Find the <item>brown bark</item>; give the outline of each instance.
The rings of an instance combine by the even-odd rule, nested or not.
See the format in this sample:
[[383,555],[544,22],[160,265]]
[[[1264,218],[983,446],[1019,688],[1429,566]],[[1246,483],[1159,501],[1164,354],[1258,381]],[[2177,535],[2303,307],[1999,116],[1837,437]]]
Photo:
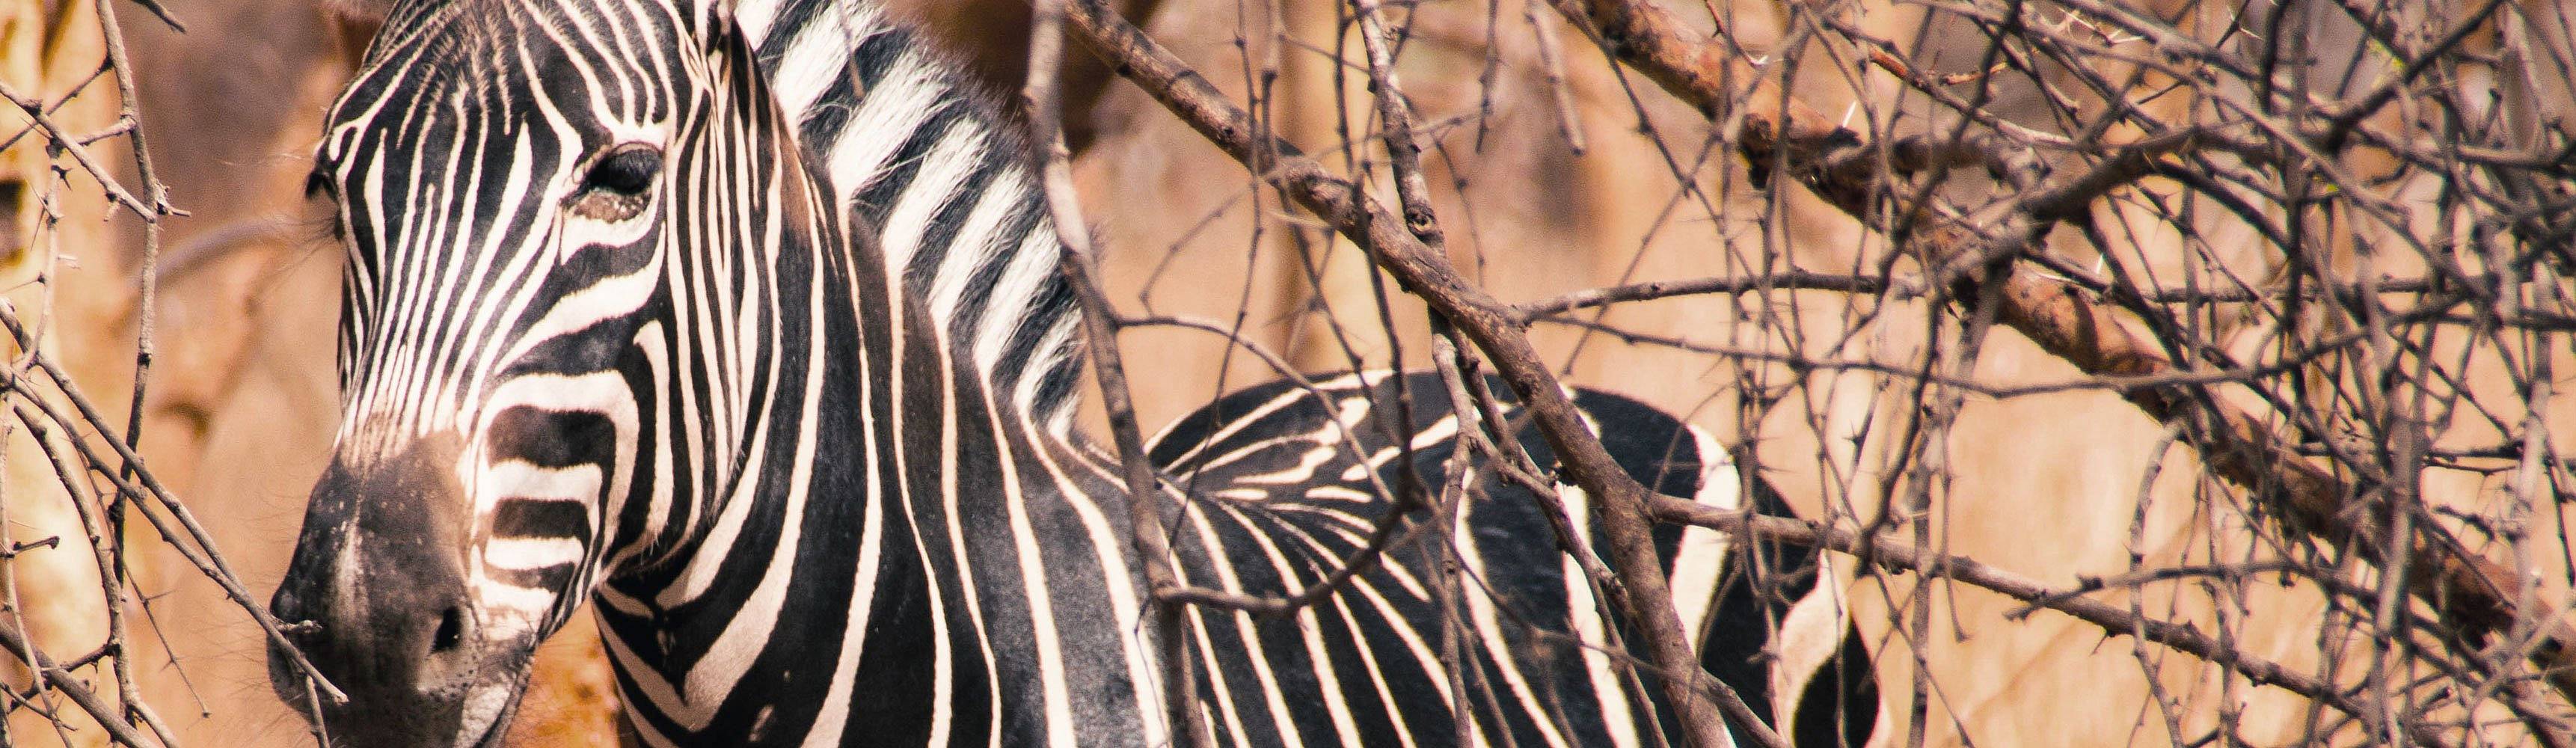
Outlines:
[[1602,525],[1611,547],[1607,556],[1628,590],[1628,615],[1650,663],[1660,671],[1667,695],[1691,745],[1725,745],[1725,728],[1703,682],[1713,680],[1700,668],[1693,645],[1681,629],[1646,516],[1647,491],[1621,468],[1585,427],[1567,395],[1526,338],[1515,311],[1460,275],[1445,256],[1424,245],[1403,219],[1286,142],[1256,136],[1248,115],[1234,106],[1204,78],[1096,0],[1068,2],[1068,20],[1076,36],[1212,142],[1243,164],[1269,164],[1262,177],[1366,250],[1376,264],[1477,344],[1523,401],[1564,466],[1566,476],[1600,501]]
[[[1715,119],[1741,115],[1738,152],[1751,166],[1793,175],[1828,202],[1881,231],[1893,223],[1871,203],[1876,175],[1861,158],[1840,158],[1864,148],[1862,136],[1783,93],[1775,81],[1760,76],[1741,100],[1730,77],[1756,77],[1716,38],[1689,27],[1653,0],[1563,0],[1556,6],[1574,22],[1593,26],[1620,60]],[[2247,490],[2289,520],[2294,529],[2359,553],[2384,569],[2401,560],[2381,557],[2388,531],[2376,513],[2352,503],[2358,487],[2298,454],[2258,417],[2195,385],[2130,389],[2123,396],[2156,420],[2198,423],[2198,451],[2213,473]],[[2120,315],[2070,284],[2012,264],[1987,282],[2003,283],[1997,320],[2089,374],[2135,377],[2173,372],[2176,368],[2150,341],[2132,333]],[[1922,221],[1903,237],[1927,269],[1974,267],[2034,250],[2046,227],[2122,183],[2094,177],[2034,190],[2014,214],[1987,226],[1972,226],[1937,209],[1916,211]],[[2419,535],[2407,541],[2408,589],[2455,624],[2464,640],[2483,645],[2511,632],[2521,613],[2508,595],[2518,588],[2508,568],[2443,541]],[[2561,694],[2576,701],[2576,652],[2568,651],[2564,627],[2542,621],[2543,630],[2529,657]]]

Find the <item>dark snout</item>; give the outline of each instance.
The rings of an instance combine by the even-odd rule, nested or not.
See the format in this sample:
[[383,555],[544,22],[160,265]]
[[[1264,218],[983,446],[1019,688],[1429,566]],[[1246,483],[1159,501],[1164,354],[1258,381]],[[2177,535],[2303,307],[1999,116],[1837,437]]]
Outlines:
[[399,746],[475,745],[495,741],[515,701],[532,642],[490,642],[481,636],[465,573],[463,539],[469,535],[469,507],[450,474],[453,461],[430,448],[416,448],[399,458],[358,467],[336,459],[313,491],[295,553],[270,606],[297,647],[350,700],[342,705],[321,697],[319,715],[313,712],[305,678],[281,652],[271,651],[271,681],[280,697],[323,724],[337,744]]

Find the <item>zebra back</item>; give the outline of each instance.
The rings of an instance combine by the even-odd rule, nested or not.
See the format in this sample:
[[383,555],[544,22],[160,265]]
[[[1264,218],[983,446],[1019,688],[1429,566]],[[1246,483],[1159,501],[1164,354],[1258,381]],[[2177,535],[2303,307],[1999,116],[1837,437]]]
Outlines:
[[1029,171],[1029,151],[998,106],[943,57],[888,15],[883,0],[741,0],[734,10],[787,121],[795,123],[799,147],[830,181],[836,203],[878,229],[887,266],[925,299],[935,320],[972,359],[995,393],[1048,431],[1064,435],[1070,426],[1081,365],[1078,308],[1068,283],[1055,272],[1060,246],[1038,182]]
[[[1449,542],[1470,569],[1515,569],[1515,574],[1472,574],[1461,584],[1467,610],[1496,613],[1466,616],[1473,653],[1486,661],[1462,675],[1479,702],[1472,712],[1492,719],[1496,745],[1650,745],[1645,734],[1673,732],[1659,692],[1634,679],[1602,677],[1603,663],[1565,652],[1566,635],[1601,642],[1604,630],[1625,630],[1615,611],[1589,609],[1596,598],[1555,547],[1535,496],[1484,468],[1461,485],[1450,463],[1460,428],[1508,434],[1546,475],[1558,470],[1552,452],[1500,380],[1488,381],[1513,425],[1495,429],[1452,414],[1442,381],[1432,373],[1369,372],[1301,383],[1276,381],[1235,391],[1172,423],[1146,445],[1151,462],[1177,485],[1217,503],[1262,509],[1281,518],[1330,517],[1331,532],[1284,532],[1351,544],[1390,504],[1380,498],[1400,480],[1407,444],[1413,469],[1432,490],[1459,499],[1464,520]],[[1866,649],[1844,610],[1832,560],[1799,546],[1772,542],[1739,544],[1712,530],[1662,524],[1654,534],[1683,624],[1696,634],[1703,667],[1734,689],[1798,746],[1867,745],[1881,708]],[[1764,481],[1741,474],[1732,455],[1709,434],[1641,401],[1579,386],[1572,402],[1624,470],[1651,490],[1723,507],[1791,517],[1792,511]],[[1596,548],[1607,546],[1579,488],[1559,484],[1569,523]],[[1410,394],[1411,434],[1401,442],[1386,437],[1399,381]],[[1399,567],[1432,568],[1414,547],[1397,547],[1388,554]],[[1411,728],[1389,708],[1382,719],[1388,733],[1438,732],[1440,725]],[[1345,705],[1365,724],[1369,709]],[[1219,558],[1254,554],[1216,551]],[[1369,744],[1396,744],[1377,735]]]

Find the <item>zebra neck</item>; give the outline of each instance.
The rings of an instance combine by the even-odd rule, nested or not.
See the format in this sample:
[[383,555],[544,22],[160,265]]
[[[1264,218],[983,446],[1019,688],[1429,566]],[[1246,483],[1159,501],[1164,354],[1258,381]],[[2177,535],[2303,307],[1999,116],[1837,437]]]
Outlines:
[[1138,579],[1125,555],[1125,499],[1094,465],[989,389],[964,346],[941,335],[934,315],[862,240],[845,249],[799,250],[803,244],[831,245],[790,236],[780,251],[775,348],[752,356],[779,371],[752,423],[745,463],[692,525],[669,566],[604,585],[599,614],[612,659],[625,675],[637,729],[651,737],[749,736],[748,742],[832,743],[853,735],[890,744],[985,743],[1030,744],[1074,734],[1148,734],[1137,689],[1152,659],[1136,635]]
[[1052,273],[1058,244],[1037,183],[1026,168],[1029,153],[986,94],[887,15],[882,0],[742,0],[735,11],[805,156],[830,178],[834,205],[854,212],[880,233],[881,262],[925,300],[932,319],[959,342],[996,393],[1051,433],[1069,433],[1080,366],[1078,311],[1068,285]]

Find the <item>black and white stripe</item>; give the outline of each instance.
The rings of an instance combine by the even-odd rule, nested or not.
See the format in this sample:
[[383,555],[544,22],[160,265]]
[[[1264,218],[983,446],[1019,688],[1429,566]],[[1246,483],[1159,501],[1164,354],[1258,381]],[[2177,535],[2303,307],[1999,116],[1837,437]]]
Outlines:
[[[1384,437],[1379,405],[1397,402],[1393,376],[1375,371],[1300,385],[1282,381],[1246,388],[1176,421],[1147,445],[1152,462],[1177,484],[1191,489],[1224,511],[1191,513],[1200,531],[1231,525],[1228,542],[1204,551],[1245,565],[1242,548],[1257,547],[1274,563],[1281,538],[1297,538],[1318,556],[1290,575],[1310,584],[1317,570],[1353,553],[1386,505],[1377,497],[1398,480],[1403,447]],[[1466,570],[1467,662],[1481,728],[1512,734],[1481,736],[1487,743],[1521,745],[1636,745],[1656,742],[1648,733],[1670,725],[1640,725],[1655,697],[1616,672],[1600,651],[1567,656],[1562,634],[1600,645],[1618,625],[1600,605],[1572,559],[1557,553],[1535,496],[1481,470],[1471,476],[1453,546]],[[1656,535],[1685,628],[1699,633],[1703,665],[1753,703],[1763,705],[1799,746],[1865,745],[1879,713],[1867,656],[1845,616],[1832,568],[1800,546],[1734,547],[1718,532],[1667,526]],[[1725,507],[1788,516],[1789,508],[1760,480],[1747,480],[1712,436],[1639,401],[1598,390],[1576,388],[1573,401],[1620,464],[1652,490]],[[1418,573],[1365,576],[1352,585],[1363,606],[1348,593],[1328,606],[1341,616],[1301,616],[1297,629],[1310,633],[1341,627],[1366,652],[1397,651],[1395,668],[1439,660],[1436,644],[1404,623],[1439,619]],[[1341,745],[1450,745],[1452,729],[1421,720],[1447,718],[1447,712],[1405,715],[1373,673],[1366,686],[1288,688],[1287,702],[1348,705],[1347,725],[1372,725]],[[1463,424],[1447,409],[1438,377],[1420,372],[1406,378],[1416,408],[1412,467],[1423,476],[1442,476]],[[1558,484],[1572,525],[1587,530],[1594,548],[1606,542],[1592,526],[1581,489]],[[1515,433],[1519,447],[1553,473],[1550,449],[1534,428]],[[1750,553],[1786,584],[1760,586],[1733,563]],[[1397,552],[1404,569],[1430,568],[1420,548]],[[1220,723],[1239,730],[1266,730],[1256,717],[1243,724]],[[1513,403],[1509,390],[1496,380],[1486,388]],[[1542,634],[1522,623],[1534,620],[1555,623]],[[1591,710],[1558,708],[1575,700],[1590,701]]]
[[[314,182],[340,205],[350,256],[341,345],[347,417],[275,607],[286,617],[322,621],[304,645],[364,664],[333,672],[360,700],[323,715],[356,741],[486,743],[501,733],[535,644],[590,595],[636,732],[648,744],[1162,745],[1168,742],[1157,656],[1168,647],[1198,661],[1197,707],[1226,745],[1663,745],[1669,724],[1659,693],[1613,661],[1622,624],[1570,570],[1532,496],[1479,470],[1448,469],[1461,430],[1507,432],[1548,465],[1536,436],[1451,414],[1428,376],[1349,375],[1307,387],[1278,384],[1228,397],[1157,438],[1153,458],[1174,480],[1154,497],[1128,497],[1109,463],[1024,404],[1044,406],[1059,358],[1010,378],[978,367],[989,356],[1055,349],[1062,314],[991,317],[974,306],[1024,297],[1032,255],[1052,266],[1053,240],[1043,225],[982,232],[987,211],[1019,214],[1031,199],[986,120],[955,112],[944,127],[880,125],[933,114],[853,116],[833,139],[814,133],[820,105],[782,106],[769,78],[809,69],[800,63],[757,64],[754,37],[783,59],[913,60],[909,52],[866,52],[885,33],[841,35],[857,52],[802,52],[777,17],[738,27],[716,0],[420,0],[400,6],[330,119]],[[1433,547],[1409,542],[1325,603],[1276,619],[1194,608],[1179,642],[1149,635],[1127,502],[1154,501],[1173,530],[1174,564],[1188,583],[1252,595],[1280,595],[1315,584],[1352,555],[1393,505],[1379,488],[1410,470],[1459,499],[1449,536],[1467,581],[1448,626]],[[1731,463],[1706,435],[1635,401],[1586,390],[1578,399],[1630,472],[1662,491],[1737,506]],[[1753,662],[1777,619],[1757,596],[1721,593],[1726,546],[1714,532],[1666,528],[1659,540],[1712,662]],[[882,146],[878,128],[924,146],[906,164],[843,168],[825,155]],[[1386,389],[1407,380],[1415,393],[1409,433],[1380,425]],[[872,112],[897,75],[927,58],[867,73],[852,112]],[[925,265],[935,233],[971,259]],[[1566,489],[1570,523],[1590,527],[1581,492]],[[898,261],[878,246],[878,225],[913,253]],[[1839,613],[1810,625],[1843,642]]]
[[1067,434],[1077,400],[1073,391],[1082,365],[1077,307],[1067,282],[1053,271],[1058,240],[1039,185],[1028,171],[1028,151],[1004,118],[951,64],[892,19],[877,0],[745,0],[735,5],[737,18],[806,154],[827,173],[838,202],[875,226],[885,258],[928,303],[930,314],[964,346],[995,388],[1048,430]]

